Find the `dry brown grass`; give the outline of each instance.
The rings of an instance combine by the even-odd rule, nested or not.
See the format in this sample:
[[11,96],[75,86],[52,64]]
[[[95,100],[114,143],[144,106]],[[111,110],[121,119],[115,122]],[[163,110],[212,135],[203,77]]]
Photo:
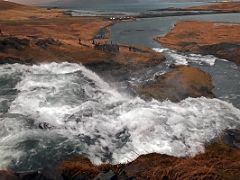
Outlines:
[[146,97],[154,98],[162,101],[168,99],[172,101],[177,102],[188,97],[198,97],[205,96],[203,97],[213,98],[214,96],[212,92],[213,87],[212,83],[211,76],[205,72],[201,71],[200,69],[188,66],[178,66],[171,71],[165,74],[155,78],[153,81],[149,81],[136,89],[138,93]]
[[240,57],[239,59],[240,51],[240,24],[221,23],[217,23],[200,21],[183,21],[177,23],[175,27],[164,37],[158,37],[154,39],[159,42],[166,47],[180,51],[184,52],[188,52],[200,54],[211,54],[217,57],[229,60],[235,62],[236,64],[240,64]]
[[73,177],[81,176],[86,178],[87,179],[92,179],[100,172],[97,167],[92,164],[88,158],[82,157],[77,157],[66,161],[64,161],[61,163],[59,168],[63,175],[63,176],[68,177],[75,178]]
[[240,24],[215,23],[211,22],[197,21],[181,21],[176,24],[176,25],[166,36],[157,38],[158,41],[164,45],[168,47],[176,49],[180,49],[182,48],[182,44],[187,43],[195,43],[199,45],[207,45],[212,44],[227,43],[227,42],[236,44],[240,43]]
[[113,166],[111,165],[107,165],[95,166],[91,164],[89,160],[85,158],[81,158],[63,162],[60,166],[61,171],[66,174],[72,177],[83,174],[89,177],[93,177],[97,174],[102,171],[106,172],[110,170],[114,171],[118,176],[124,173],[130,178],[139,179],[139,180],[146,179],[157,180],[155,179],[174,180],[234,180],[238,180],[240,176],[240,149],[232,149],[225,145],[220,142],[214,142],[206,147],[206,152],[198,155],[194,157],[183,158],[179,158],[171,156],[154,153],[145,155],[142,155],[132,162],[125,164]]
[[40,18],[49,19],[57,17],[64,16],[62,12],[62,11],[54,9],[55,10],[48,10],[44,8],[36,8],[31,6],[27,6],[1,0],[0,1],[0,21],[11,20],[28,20],[33,18],[31,17]]
[[[206,152],[198,155],[194,157],[184,158],[175,158],[170,156],[155,154],[140,156],[138,159],[127,165],[126,169],[128,173],[127,174],[138,179],[167,179],[171,180],[200,179],[214,179],[216,180],[239,179],[240,175],[240,149],[231,149],[225,145],[220,143],[214,143],[207,147]],[[132,169],[136,169],[135,174],[134,172]]]
[[240,11],[240,2],[228,2],[224,3],[216,3],[208,5],[198,6],[191,7],[187,9],[196,10],[210,10],[223,11],[221,10],[226,11]]

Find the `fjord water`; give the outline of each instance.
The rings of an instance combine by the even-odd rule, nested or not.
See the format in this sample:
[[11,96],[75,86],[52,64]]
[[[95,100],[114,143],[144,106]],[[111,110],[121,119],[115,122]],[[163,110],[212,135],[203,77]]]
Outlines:
[[0,105],[1,109],[0,120],[0,167],[11,167],[17,170],[33,169],[55,164],[61,159],[67,156],[81,154],[88,156],[95,163],[109,162],[114,163],[131,161],[139,155],[153,152],[164,153],[176,156],[183,156],[192,155],[204,151],[204,143],[208,142],[218,135],[225,129],[240,127],[240,110],[228,103],[217,99],[195,98],[189,98],[178,103],[168,101],[160,102],[155,100],[145,101],[137,97],[132,97],[126,93],[119,93],[116,87],[112,87],[93,72],[79,64],[61,63],[44,64],[28,66],[17,64],[0,66]]
[[96,0],[96,3],[78,3],[70,4],[72,3],[67,3],[63,5],[54,3],[53,6],[57,6],[63,8],[71,9],[72,10],[76,10],[95,11],[100,12],[98,11],[105,12],[119,12],[134,13],[138,13],[146,11],[158,9],[162,9],[172,7],[178,8],[185,7],[197,6],[207,4],[207,2],[191,2],[187,1],[177,2],[171,2],[153,1],[127,2],[117,2],[119,3],[113,2],[108,2],[110,3],[104,2],[97,2]]

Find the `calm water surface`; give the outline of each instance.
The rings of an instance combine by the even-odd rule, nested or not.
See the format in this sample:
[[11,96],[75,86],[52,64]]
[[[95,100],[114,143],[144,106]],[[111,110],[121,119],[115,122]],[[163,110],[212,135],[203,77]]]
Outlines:
[[202,20],[222,22],[240,23],[240,13],[237,13],[233,14],[229,14],[207,15],[184,16],[164,17],[153,18],[141,19],[137,19],[136,21],[130,22],[125,22],[113,25],[111,29],[111,34],[110,41],[117,43],[134,45],[138,45],[147,46],[153,48],[159,47],[159,44],[153,41],[153,37],[166,34],[177,21],[182,20]]

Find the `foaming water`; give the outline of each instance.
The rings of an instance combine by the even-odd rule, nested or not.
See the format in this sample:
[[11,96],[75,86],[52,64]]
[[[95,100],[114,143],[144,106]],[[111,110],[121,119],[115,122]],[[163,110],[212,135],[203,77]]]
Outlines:
[[[212,55],[204,55],[184,53],[180,53],[170,49],[166,48],[153,48],[153,50],[157,52],[161,52],[166,58],[164,70],[169,70],[169,66],[172,64],[181,65],[189,65],[197,67],[206,72],[210,74],[212,78],[214,87],[214,93],[218,98],[231,103],[234,104],[235,107],[240,108],[240,84],[239,80],[240,74],[240,69],[237,65],[232,62],[228,61],[224,59],[220,59]],[[162,70],[159,68],[154,71],[158,72]]]
[[169,101],[161,102],[153,100],[147,101],[122,94],[101,79],[98,75],[81,65],[66,63],[53,63],[30,66],[16,64],[0,66],[0,78],[8,80],[18,79],[8,90],[15,90],[16,94],[1,94],[0,98],[4,97],[9,100],[5,106],[6,111],[0,114],[0,167],[12,167],[16,169],[29,169],[38,168],[50,163],[55,163],[64,156],[82,154],[88,156],[93,162],[98,164],[104,162],[117,163],[131,161],[141,154],[155,152],[178,156],[194,155],[204,150],[204,143],[208,142],[227,128],[235,128],[240,125],[240,110],[228,103],[217,99],[195,98],[189,98],[179,103],[174,103]]
[[168,61],[169,59],[173,60],[169,63],[173,63],[177,65],[188,65],[190,63],[196,63],[200,65],[207,65],[214,66],[217,59],[217,58],[211,55],[205,55],[205,56],[198,54],[182,54],[177,52],[173,50],[171,50],[167,48],[153,48],[153,50],[157,52],[163,53],[168,57]]

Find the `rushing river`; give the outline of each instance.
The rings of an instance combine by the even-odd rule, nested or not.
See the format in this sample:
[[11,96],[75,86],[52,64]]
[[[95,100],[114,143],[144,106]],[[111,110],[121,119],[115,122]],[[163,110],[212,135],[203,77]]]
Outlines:
[[210,141],[227,129],[240,128],[240,110],[236,108],[240,103],[239,67],[226,61],[217,59],[212,56],[202,56],[190,54],[179,54],[171,50],[162,48],[150,39],[154,35],[164,34],[178,18],[170,17],[174,20],[168,20],[156,29],[156,23],[152,22],[160,19],[141,20],[113,26],[111,33],[112,40],[119,43],[123,42],[129,44],[145,44],[166,55],[167,61],[163,64],[146,70],[139,74],[132,75],[128,80],[132,83],[143,81],[153,78],[156,73],[165,73],[168,69],[168,65],[172,63],[179,64],[191,64],[209,72],[214,77],[215,93],[219,99],[195,98],[188,98],[178,103],[168,101],[160,102],[155,100],[147,101],[131,95],[127,90],[120,91],[117,83],[110,84],[94,72],[79,64],[63,63],[53,63],[29,66],[17,64],[9,65],[0,65],[0,168],[12,168],[16,170],[24,170],[40,168],[57,164],[62,159],[69,156],[82,154],[87,156],[96,164],[105,162],[116,163],[123,163],[133,160],[140,155],[155,152],[178,156],[189,156],[204,151],[204,144]]
[[29,66],[17,64],[0,66],[0,105],[1,109],[0,120],[0,166],[5,167],[9,166],[18,169],[33,169],[56,163],[60,159],[68,155],[85,154],[95,163],[108,162],[114,163],[125,162],[132,160],[141,154],[156,152],[177,156],[193,155],[204,150],[204,144],[218,135],[225,129],[238,127],[240,123],[240,111],[228,103],[217,99],[195,98],[189,98],[179,103],[151,101],[147,102],[137,97],[132,97],[127,94],[119,93],[116,88],[112,87],[93,72],[78,64],[60,63],[45,64]]

